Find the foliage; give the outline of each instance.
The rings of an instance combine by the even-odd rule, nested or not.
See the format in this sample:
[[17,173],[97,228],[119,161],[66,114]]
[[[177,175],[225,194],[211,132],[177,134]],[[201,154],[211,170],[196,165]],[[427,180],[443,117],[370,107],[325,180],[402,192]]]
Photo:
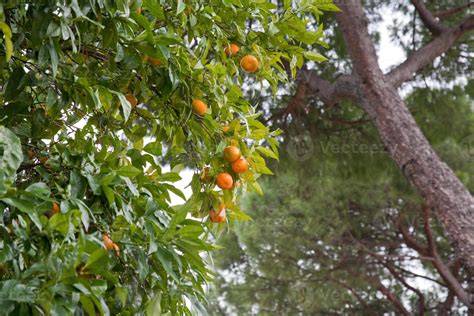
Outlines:
[[[263,157],[277,158],[277,131],[272,132],[256,119],[259,115],[243,95],[241,88],[246,77],[239,69],[238,57],[227,58],[222,48],[230,43],[241,45],[241,54],[254,54],[260,62],[260,69],[252,78],[276,90],[279,82],[288,80],[282,61],[288,61],[293,74],[306,58],[321,60],[316,52],[307,51],[301,44],[321,43],[322,29],[308,30],[306,20],[318,18],[322,11],[336,9],[327,0],[284,2],[283,11],[268,1],[233,0],[187,1],[161,1],[51,0],[33,1],[12,0],[0,3],[0,25],[3,35],[0,69],[0,206],[3,216],[0,228],[0,309],[4,314],[25,315],[87,315],[188,314],[202,312],[205,284],[212,276],[202,254],[215,248],[206,239],[214,227],[203,218],[223,200],[231,220],[248,218],[235,204],[241,191],[262,191],[256,180],[260,174],[270,174]],[[251,171],[240,176],[239,190],[215,191],[214,176],[231,167],[222,161],[222,149],[231,142],[237,143],[250,164]],[[193,194],[188,200],[173,183],[180,179],[179,173],[184,167],[196,170],[191,183]],[[191,103],[197,97],[209,105],[209,111],[202,116],[193,113]],[[186,200],[183,205],[171,206],[171,198],[174,194]],[[105,236],[110,236],[116,251],[104,249]],[[208,175],[200,179],[200,171],[207,165]],[[225,134],[221,128],[227,124],[230,130]],[[169,173],[161,168],[170,165]]]

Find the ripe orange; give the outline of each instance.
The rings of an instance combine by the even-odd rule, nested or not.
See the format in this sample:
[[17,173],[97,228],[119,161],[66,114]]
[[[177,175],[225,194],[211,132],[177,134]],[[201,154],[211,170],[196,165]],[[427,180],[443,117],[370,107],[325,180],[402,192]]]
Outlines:
[[51,216],[56,214],[60,212],[60,208],[58,204],[55,202],[53,202],[53,205],[51,211]]
[[120,254],[120,247],[115,243],[113,243],[113,248],[117,256],[121,255]]
[[246,172],[248,169],[249,165],[246,159],[244,158],[240,158],[232,163],[232,170],[236,173],[238,174]]
[[253,73],[257,71],[259,67],[259,62],[257,58],[255,56],[251,55],[246,55],[241,59],[240,64],[243,70],[249,73]]
[[231,163],[239,159],[241,156],[240,149],[235,146],[227,146],[224,150],[224,159],[227,161]]
[[147,61],[153,65],[157,66],[161,65],[161,61],[157,58],[152,57],[148,56],[146,56],[146,61]]
[[223,130],[224,133],[227,133],[229,130],[230,129],[229,126],[223,126],[222,130]]
[[216,180],[217,186],[223,190],[227,190],[232,188],[233,184],[233,181],[232,176],[228,173],[224,172],[219,174],[218,173]]
[[125,96],[127,100],[131,105],[132,108],[136,106],[138,104],[138,100],[137,99],[134,95],[130,94],[128,94]]
[[208,107],[204,102],[198,99],[194,99],[192,103],[192,106],[194,110],[197,114],[202,115],[207,111]]
[[110,250],[114,250],[114,243],[108,236],[104,234],[103,236],[102,234],[102,237],[104,244],[105,249]]
[[234,44],[229,44],[231,45],[227,45],[224,49],[224,51],[227,57],[236,55],[237,54],[240,52],[240,47],[238,45]]
[[209,215],[211,222],[215,223],[219,223],[224,222],[226,218],[226,214],[225,205],[223,204],[221,204],[219,208],[218,212],[217,212],[213,209],[210,210]]

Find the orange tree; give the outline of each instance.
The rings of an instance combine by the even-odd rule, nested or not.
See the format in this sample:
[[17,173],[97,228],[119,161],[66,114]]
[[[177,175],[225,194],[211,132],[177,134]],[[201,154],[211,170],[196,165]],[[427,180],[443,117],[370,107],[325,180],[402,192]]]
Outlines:
[[[275,90],[306,58],[319,62],[323,57],[304,46],[320,42],[322,30],[306,30],[306,19],[318,19],[322,11],[336,9],[328,0],[285,2],[285,9],[277,12],[272,2],[247,0],[169,1],[42,0],[38,1],[9,0],[0,4],[1,53],[0,70],[0,211],[0,311],[13,315],[129,315],[190,314],[205,301],[205,284],[213,277],[202,254],[213,249],[206,235],[226,225],[213,223],[206,218],[210,210],[217,209],[226,220],[248,219],[236,204],[239,193],[247,190],[262,192],[256,180],[260,175],[271,173],[265,164],[264,157],[277,158],[277,134],[258,121],[258,115],[241,90],[246,76],[240,65],[242,56],[252,56],[248,74],[261,84],[268,84]],[[236,145],[249,165],[238,175],[223,157],[224,147]],[[191,182],[192,195],[188,198],[174,185],[183,167],[196,170]],[[216,187],[216,176],[225,173],[231,175],[232,188],[221,190]],[[183,205],[171,206],[171,193],[183,199]],[[224,48],[233,43],[232,50],[228,55]],[[169,172],[161,171],[164,165],[171,167]]]

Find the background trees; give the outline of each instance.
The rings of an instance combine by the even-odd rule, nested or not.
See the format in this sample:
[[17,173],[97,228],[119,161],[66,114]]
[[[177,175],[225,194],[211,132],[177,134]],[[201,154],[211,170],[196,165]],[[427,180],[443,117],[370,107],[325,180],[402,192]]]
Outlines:
[[[239,66],[240,56],[253,54],[259,62],[259,70],[252,78],[275,89],[279,82],[288,78],[281,62],[287,60],[294,74],[305,58],[318,61],[324,58],[300,45],[317,43],[323,30],[307,30],[305,19],[318,17],[323,11],[335,8],[326,1],[297,1],[294,10],[287,1],[277,12],[274,4],[264,1],[80,1],[4,1],[0,6],[0,28],[2,32],[0,71],[0,207],[2,211],[0,251],[0,311],[14,315],[81,315],[194,314],[203,309],[204,286],[212,277],[202,254],[215,248],[206,240],[214,226],[204,219],[211,209],[225,203],[230,220],[247,218],[236,203],[240,191],[262,191],[256,180],[261,173],[270,173],[263,157],[276,157],[277,134],[257,120],[259,114],[245,98],[241,89],[245,77]],[[249,162],[251,171],[237,176],[223,160],[221,151],[230,143],[237,145]],[[180,179],[179,172],[186,167],[196,170],[191,185],[194,194],[188,199],[172,183]],[[215,191],[215,175],[226,170],[240,183],[239,189]],[[235,42],[242,48],[239,55],[226,57],[224,46]],[[183,197],[185,204],[170,206],[170,194]],[[193,113],[193,99],[201,99],[209,108],[202,106]]]
[[[344,42],[342,36],[358,35],[365,26],[363,22],[350,27],[330,30],[328,38],[330,50],[324,53],[332,60],[315,67],[308,65],[300,71],[298,83],[280,106],[269,106],[267,121],[284,129],[285,140],[279,166],[275,170],[276,178],[265,181],[263,187],[268,194],[263,202],[250,198],[245,204],[255,221],[236,225],[235,235],[222,240],[225,250],[216,254],[222,281],[216,291],[218,299],[227,303],[217,306],[218,313],[236,311],[245,314],[379,314],[386,312],[401,314],[447,314],[451,312],[465,314],[471,299],[472,274],[469,269],[469,258],[452,248],[452,239],[447,239],[443,227],[427,204],[427,195],[420,198],[391,159],[387,139],[394,135],[390,132],[379,141],[380,125],[371,125],[370,120],[391,120],[387,124],[405,126],[403,120],[393,119],[377,111],[392,102],[395,96],[391,95],[372,105],[375,113],[367,111],[362,77],[369,67],[355,69],[351,76],[352,64],[362,61],[364,56],[348,55],[348,50],[371,47],[372,43]],[[432,34],[419,17],[426,8],[416,1],[412,4],[398,4],[380,1],[368,3],[363,7],[373,31],[382,14],[407,15],[411,23],[395,21],[390,31],[393,40],[407,51],[408,61],[390,72],[370,84],[395,84],[389,79],[398,76],[396,87],[408,80],[414,80],[401,88],[405,104],[438,156],[452,169],[470,193],[466,195],[470,199],[473,190],[472,137],[473,132],[472,91],[472,48],[467,33],[451,37],[444,33]],[[456,3],[434,3],[429,8],[437,16],[442,16],[445,29],[464,23],[471,24],[468,10],[457,10],[457,15],[445,15]],[[341,6],[347,12],[357,11],[357,1],[347,1]],[[401,159],[416,156],[422,150],[418,147],[409,149]],[[470,233],[469,222],[473,217],[469,212],[459,219],[466,220],[464,229]],[[379,33],[371,31],[371,39],[379,49]],[[439,188],[439,182],[434,180],[425,189]],[[408,177],[417,176],[418,168],[411,168]],[[463,32],[468,32],[470,27],[462,27]],[[403,149],[409,148],[395,141]],[[350,17],[356,21],[361,17]]]

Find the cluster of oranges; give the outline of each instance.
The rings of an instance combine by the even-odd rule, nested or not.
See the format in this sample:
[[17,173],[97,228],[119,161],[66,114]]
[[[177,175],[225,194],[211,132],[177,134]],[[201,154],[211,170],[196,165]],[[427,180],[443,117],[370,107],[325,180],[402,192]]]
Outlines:
[[[240,65],[243,70],[248,73],[253,73],[257,71],[259,67],[259,61],[255,56],[251,55],[244,55],[240,61]],[[203,115],[207,111],[208,107],[206,103],[199,99],[194,99],[192,102],[192,106],[195,113],[199,115]],[[240,51],[240,47],[235,44],[229,44],[223,49],[227,57],[231,57],[237,55]]]
[[[246,172],[249,168],[249,164],[247,160],[241,155],[239,148],[233,145],[225,147],[223,154],[224,160],[230,163],[232,171],[237,175]],[[223,190],[229,190],[238,186],[238,181],[234,185],[234,180],[231,174],[227,172],[222,172],[217,175],[216,180],[217,186]],[[210,210],[209,217],[212,222],[216,223],[220,223],[225,221],[226,217],[225,204],[221,203],[217,212],[213,209]]]

